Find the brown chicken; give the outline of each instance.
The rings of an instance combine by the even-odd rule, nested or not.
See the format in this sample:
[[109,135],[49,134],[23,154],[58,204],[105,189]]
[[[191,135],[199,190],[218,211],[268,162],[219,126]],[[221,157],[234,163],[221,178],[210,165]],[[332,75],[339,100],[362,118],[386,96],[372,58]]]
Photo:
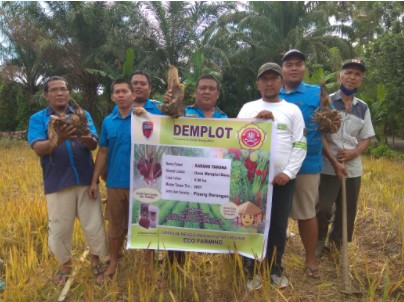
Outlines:
[[314,115],[312,119],[313,122],[318,124],[318,130],[324,133],[337,133],[341,125],[341,117],[336,109],[332,109],[331,105],[331,101],[326,88],[325,85],[321,85],[320,102],[320,108],[316,110]]
[[171,90],[172,96],[171,102],[159,105],[160,110],[165,114],[174,118],[177,118],[183,115],[185,111],[183,99],[184,99],[185,85],[179,82],[178,70],[174,65],[169,65],[167,82],[168,86],[168,90]]

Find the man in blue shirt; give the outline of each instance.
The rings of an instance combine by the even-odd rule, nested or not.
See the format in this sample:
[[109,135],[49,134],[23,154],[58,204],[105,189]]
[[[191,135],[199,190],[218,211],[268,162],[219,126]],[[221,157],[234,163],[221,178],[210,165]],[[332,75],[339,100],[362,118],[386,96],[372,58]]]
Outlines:
[[151,79],[150,75],[144,71],[135,71],[130,77],[132,85],[134,89],[134,97],[135,107],[143,107],[147,112],[158,115],[163,115],[163,114],[157,105],[162,103],[155,100],[149,99],[152,90]]
[[298,221],[299,232],[306,252],[306,265],[308,275],[316,278],[320,277],[320,273],[315,253],[317,242],[317,231],[316,205],[318,201],[318,189],[322,164],[322,135],[316,124],[311,121],[315,110],[320,106],[320,87],[316,85],[309,85],[303,82],[305,67],[305,55],[298,50],[292,49],[285,53],[282,59],[282,71],[284,78],[284,85],[280,92],[280,98],[284,99],[288,102],[296,104],[302,112],[307,132],[307,155],[297,176],[296,180],[296,184],[290,216]]
[[[133,72],[130,78],[132,85],[134,88],[134,101],[136,107],[143,107],[147,112],[158,115],[163,115],[163,114],[157,105],[162,103],[156,100],[149,99],[152,88],[151,83],[151,78],[149,74],[144,71],[140,70]],[[113,109],[112,113],[118,113],[118,107],[116,104]]]
[[210,75],[202,75],[197,81],[196,88],[194,93],[195,99],[194,105],[186,106],[184,116],[187,117],[210,118],[227,118],[228,116],[216,106],[217,100],[220,94],[220,85],[218,81],[214,76]]
[[[216,106],[216,104],[220,94],[220,83],[214,76],[210,75],[202,75],[197,81],[196,87],[194,92],[195,100],[194,105],[186,106],[185,110],[184,117],[203,118],[228,118],[228,116]],[[172,95],[170,89],[165,95],[164,103],[170,103]]]
[[[185,110],[184,117],[195,118],[228,118],[228,116],[216,106],[217,100],[220,94],[220,83],[214,76],[210,75],[201,75],[197,81],[196,88],[194,93],[195,99],[195,104],[188,106],[186,106]],[[180,265],[184,263],[185,259],[185,253],[176,251],[169,251],[168,254],[171,263],[173,263],[175,259]],[[172,98],[171,90],[168,90],[165,95],[164,103],[169,103]]]
[[72,245],[72,235],[75,217],[79,218],[92,254],[91,258],[92,268],[96,275],[102,274],[100,256],[107,256],[107,245],[100,199],[92,200],[88,196],[87,191],[90,184],[94,166],[91,151],[95,149],[97,144],[97,134],[90,115],[85,111],[88,122],[89,135],[78,137],[74,136],[76,129],[73,125],[62,125],[58,131],[56,145],[52,144],[48,136],[48,126],[51,116],[62,116],[74,114],[74,110],[69,103],[70,92],[66,80],[61,77],[54,76],[46,80],[43,94],[49,103],[48,107],[32,115],[29,122],[28,133],[28,142],[40,159],[43,175],[45,193],[47,202],[48,220],[48,245],[51,252],[62,266],[53,279],[54,283],[60,285],[65,283],[72,269],[71,253]]
[[97,156],[89,193],[95,199],[98,194],[97,182],[99,177],[106,166],[108,171],[106,179],[107,193],[107,202],[106,215],[109,219],[108,237],[109,241],[110,263],[103,276],[97,280],[101,284],[105,281],[105,277],[110,277],[114,275],[118,264],[119,254],[123,247],[123,243],[128,231],[129,203],[130,173],[131,133],[131,115],[134,107],[142,107],[150,113],[157,114],[161,114],[161,112],[153,101],[149,100],[151,90],[150,79],[149,75],[142,71],[134,73],[130,81],[120,79],[113,82],[111,88],[112,93],[111,98],[117,106],[118,110],[113,112],[104,119],[102,126],[99,144],[100,147]]

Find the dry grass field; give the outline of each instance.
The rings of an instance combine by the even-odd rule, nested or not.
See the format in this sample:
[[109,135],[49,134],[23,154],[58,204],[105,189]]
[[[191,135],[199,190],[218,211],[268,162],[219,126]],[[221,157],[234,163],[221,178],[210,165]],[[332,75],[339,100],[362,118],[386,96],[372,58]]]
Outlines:
[[[404,161],[364,158],[363,186],[360,199],[359,214],[353,242],[349,245],[350,275],[353,287],[361,291],[361,295],[354,296],[342,294],[342,277],[341,266],[338,258],[326,257],[321,258],[322,277],[318,280],[307,277],[304,271],[303,248],[298,234],[288,241],[284,259],[285,273],[291,284],[287,289],[279,291],[266,282],[261,290],[251,293],[246,290],[245,277],[240,268],[240,256],[188,253],[184,267],[171,266],[164,262],[155,264],[150,272],[146,263],[143,251],[127,251],[119,264],[119,271],[114,278],[102,286],[96,285],[88,260],[78,261],[86,246],[78,222],[74,231],[74,263],[77,268],[77,274],[65,301],[247,301],[404,301],[404,172]],[[43,192],[41,171],[38,158],[25,142],[2,140],[0,144],[0,255],[0,278],[6,281],[6,288],[0,295],[0,301],[57,301],[62,289],[51,282],[51,278],[57,267],[56,261],[49,255],[47,247],[47,221],[45,197]],[[290,221],[292,232],[298,233],[296,224]]]

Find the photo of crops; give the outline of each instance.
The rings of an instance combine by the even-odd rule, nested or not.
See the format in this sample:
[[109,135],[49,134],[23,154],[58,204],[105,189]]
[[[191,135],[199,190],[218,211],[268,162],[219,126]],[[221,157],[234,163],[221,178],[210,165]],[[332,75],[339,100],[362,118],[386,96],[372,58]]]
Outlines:
[[[263,289],[249,294],[245,285],[246,277],[242,269],[240,255],[186,253],[186,261],[182,268],[165,261],[156,261],[151,272],[144,264],[144,255],[142,251],[127,250],[119,265],[118,272],[113,279],[102,286],[97,285],[91,272],[89,258],[82,263],[79,259],[87,247],[80,226],[76,223],[73,236],[73,262],[78,271],[67,297],[68,301],[241,301],[336,301],[402,301],[404,297],[404,249],[403,245],[404,229],[404,161],[397,159],[365,157],[363,183],[359,204],[358,218],[353,241],[349,246],[350,276],[353,285],[362,292],[361,297],[345,295],[340,290],[342,285],[341,264],[338,258],[322,257],[321,262],[322,277],[318,280],[307,278],[304,271],[304,250],[295,224],[290,220],[290,229],[297,235],[288,240],[284,258],[285,272],[292,286],[280,292],[271,286],[265,274]],[[0,294],[0,301],[57,301],[62,289],[50,281],[58,266],[53,257],[49,254],[47,244],[47,218],[45,198],[42,186],[42,176],[38,158],[25,141],[0,140],[0,152],[2,156],[0,163],[0,279],[5,281],[6,287]],[[160,258],[166,259],[166,252],[162,249]],[[105,199],[104,183],[101,183],[102,195]]]
[[230,189],[230,196],[231,200],[235,205],[240,206],[248,202],[260,209],[260,213],[253,213],[260,220],[255,222],[257,224],[265,220],[266,206],[268,188],[269,166],[269,153],[257,150],[228,149],[224,157],[232,160],[232,169]]
[[165,146],[161,146],[142,144],[138,144],[134,149],[134,188],[136,189],[146,187],[160,190],[161,186],[162,164],[162,158],[163,154],[178,156],[185,156],[196,157],[200,156],[204,153],[204,149],[192,148],[186,148]]

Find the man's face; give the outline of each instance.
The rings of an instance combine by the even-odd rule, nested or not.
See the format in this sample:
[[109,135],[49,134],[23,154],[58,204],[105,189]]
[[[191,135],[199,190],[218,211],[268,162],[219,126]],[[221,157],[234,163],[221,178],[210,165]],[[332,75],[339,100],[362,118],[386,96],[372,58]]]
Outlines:
[[70,94],[66,84],[65,81],[61,80],[57,80],[49,82],[48,83],[48,91],[44,93],[45,98],[49,101],[49,105],[54,109],[58,110],[58,111],[66,109],[68,105]]
[[216,81],[211,79],[201,79],[199,82],[198,86],[197,86],[194,94],[196,102],[198,106],[198,107],[212,109],[216,106],[217,98],[218,100],[219,94],[218,87]]
[[147,77],[141,74],[136,74],[131,78],[131,82],[134,88],[134,92],[135,102],[140,103],[144,103],[148,99],[149,99],[151,91],[151,86],[148,82]]
[[340,73],[338,79],[340,83],[341,84],[346,88],[350,90],[356,89],[357,88],[362,84],[363,80],[363,72],[360,68],[353,66],[352,67],[348,67],[343,69]]
[[268,101],[275,100],[278,96],[278,95],[283,83],[282,81],[282,77],[277,73],[276,72],[268,71],[261,75],[257,81],[257,85],[258,89],[259,90],[264,101]]
[[303,60],[299,57],[293,57],[293,56],[282,62],[282,70],[283,78],[285,83],[299,83],[303,81],[305,69],[305,64]]
[[112,101],[117,105],[119,109],[124,109],[122,110],[128,109],[132,107],[133,103],[134,96],[127,83],[120,83],[114,85],[114,89],[112,94],[111,97]]

